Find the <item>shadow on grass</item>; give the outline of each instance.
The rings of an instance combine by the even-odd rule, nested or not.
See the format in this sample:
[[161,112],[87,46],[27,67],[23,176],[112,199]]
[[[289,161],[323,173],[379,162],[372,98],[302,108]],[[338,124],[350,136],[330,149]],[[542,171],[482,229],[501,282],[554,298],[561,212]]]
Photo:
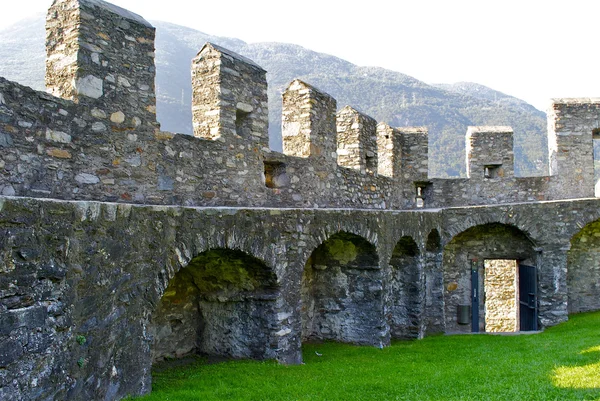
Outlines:
[[144,400],[204,400],[322,401],[445,400],[449,401],[482,400],[547,400],[600,400],[600,312],[573,316],[570,321],[535,335],[502,337],[496,336],[435,336],[417,341],[395,341],[392,346],[381,349],[346,345],[334,343],[304,344],[303,349],[305,365],[284,366],[272,361],[232,361],[224,362],[195,358],[185,361],[173,361],[153,369],[155,392]]

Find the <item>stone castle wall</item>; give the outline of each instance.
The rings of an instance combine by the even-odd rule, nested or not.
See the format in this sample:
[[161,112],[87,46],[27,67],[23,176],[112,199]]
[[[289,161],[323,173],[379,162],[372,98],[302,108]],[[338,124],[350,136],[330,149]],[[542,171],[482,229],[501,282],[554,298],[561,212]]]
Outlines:
[[275,359],[283,363],[300,363],[302,341],[329,340],[386,347],[393,338],[420,338],[429,333],[484,331],[496,312],[502,331],[515,329],[504,324],[505,312],[500,308],[487,315],[484,296],[479,299],[480,328],[458,323],[457,307],[471,302],[471,270],[479,271],[479,288],[498,286],[497,294],[512,292],[511,286],[498,284],[504,273],[485,279],[485,260],[508,259],[536,266],[538,322],[542,328],[567,320],[568,313],[600,309],[600,278],[594,254],[600,234],[600,200],[586,199],[594,195],[593,146],[600,122],[597,99],[558,99],[549,118],[549,176],[515,177],[512,133],[510,127],[471,127],[467,133],[468,179],[441,179],[428,177],[428,137],[426,127],[393,128],[347,106],[338,111],[335,99],[307,83],[294,79],[283,94],[283,154],[268,149],[268,118],[265,71],[250,60],[213,44],[206,44],[192,61],[194,137],[161,131],[155,117],[153,28],[141,17],[101,0],[56,0],[48,12],[47,94],[0,78],[0,398],[4,400],[113,400],[150,391],[152,362],[193,353],[239,358]]
[[[460,297],[469,290],[470,258],[478,256],[483,268],[483,258],[508,258],[522,260],[532,255],[539,272],[539,311],[541,328],[566,320],[568,300],[596,290],[568,286],[574,284],[565,267],[577,249],[568,250],[569,240],[585,225],[600,219],[598,200],[586,200],[469,208],[443,209],[426,213],[358,210],[298,209],[191,208],[3,197],[0,202],[0,364],[7,372],[0,379],[0,394],[5,400],[36,399],[118,399],[128,394],[140,394],[150,391],[152,361],[161,355],[179,356],[176,352],[197,346],[184,343],[182,333],[194,333],[195,313],[187,317],[172,309],[163,315],[169,299],[177,297],[175,276],[211,252],[230,249],[261,261],[261,266],[277,279],[272,292],[237,298],[203,298],[202,303],[216,331],[204,333],[203,351],[223,356],[275,358],[283,363],[300,363],[302,336],[387,346],[391,338],[418,338],[427,333],[456,331],[456,304],[469,301]],[[253,311],[263,311],[254,317],[265,324],[243,332],[234,322],[247,322]],[[319,316],[307,312],[307,296],[322,307],[313,309]],[[349,238],[355,245],[350,252],[341,252]],[[587,280],[599,280],[593,270],[587,270]],[[231,328],[231,335],[218,335],[220,328]],[[585,263],[575,262],[574,272],[585,269]],[[597,292],[587,305],[596,309]],[[313,282],[308,286],[307,268],[313,275]],[[354,282],[351,292],[343,283]],[[253,346],[252,339],[265,340]],[[314,282],[315,272],[323,277]]]
[[69,102],[5,81],[0,81],[0,126],[3,151],[0,160],[6,167],[0,178],[0,194],[147,204],[168,204],[193,206],[332,207],[388,208],[399,209],[432,208],[588,197],[594,194],[592,137],[600,119],[600,112],[594,100],[557,100],[549,117],[550,175],[545,177],[514,177],[513,131],[507,127],[471,127],[467,133],[467,179],[429,179],[426,128],[390,128],[347,106],[336,115],[336,100],[305,82],[294,80],[283,94],[283,155],[268,149],[268,118],[265,71],[250,60],[212,44],[206,45],[192,62],[194,125],[196,138],[159,131],[155,116],[153,47],[154,29],[144,19],[102,1],[59,1],[49,10],[47,80],[49,92]]

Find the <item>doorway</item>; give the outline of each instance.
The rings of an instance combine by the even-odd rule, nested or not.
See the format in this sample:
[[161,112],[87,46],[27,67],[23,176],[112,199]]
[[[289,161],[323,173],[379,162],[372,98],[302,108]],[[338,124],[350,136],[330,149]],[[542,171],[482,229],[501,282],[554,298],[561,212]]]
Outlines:
[[472,265],[472,275],[471,279],[472,287],[472,332],[480,332],[480,308],[483,307],[484,332],[493,333],[502,333],[537,330],[537,276],[535,267],[519,263],[519,261],[512,259],[485,259],[483,265],[483,277],[480,277],[480,269]]

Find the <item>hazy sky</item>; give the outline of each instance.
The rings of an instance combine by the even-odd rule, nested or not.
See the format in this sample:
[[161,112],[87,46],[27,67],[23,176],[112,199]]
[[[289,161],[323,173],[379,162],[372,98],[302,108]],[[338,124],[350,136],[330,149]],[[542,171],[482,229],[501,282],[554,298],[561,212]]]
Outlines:
[[[573,0],[567,1],[545,0],[402,0],[340,1],[318,0],[288,1],[284,0],[270,1],[113,0],[112,3],[137,13],[149,20],[161,20],[191,27],[212,35],[235,37],[248,42],[273,41],[294,43],[310,49],[331,54],[360,65],[382,67],[405,73],[428,83],[452,83],[462,81],[473,81],[523,99],[544,111],[552,97],[600,97],[600,80],[597,72],[600,68],[599,20],[600,16],[600,0]],[[45,12],[52,0],[27,0],[15,1],[1,0],[0,30],[35,12]]]

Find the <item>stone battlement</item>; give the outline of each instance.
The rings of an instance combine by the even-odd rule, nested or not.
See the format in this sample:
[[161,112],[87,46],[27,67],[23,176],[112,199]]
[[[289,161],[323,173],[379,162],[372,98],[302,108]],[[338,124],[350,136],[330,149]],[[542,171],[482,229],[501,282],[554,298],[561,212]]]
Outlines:
[[473,205],[591,197],[594,193],[592,134],[600,122],[598,99],[557,99],[549,116],[549,175],[545,177],[515,177],[512,130],[508,127],[470,127],[466,135],[467,179],[428,178],[428,140],[426,128],[388,128],[347,105],[338,112],[335,99],[317,88],[295,79],[283,94],[283,155],[268,149],[268,116],[266,71],[249,59],[208,42],[192,62],[194,138],[160,131],[156,118],[154,78],[154,29],[143,18],[99,0],[58,1],[49,9],[47,29],[48,58],[46,80],[49,93],[69,102],[5,81],[0,81],[2,158],[6,173],[0,176],[0,194],[64,199],[197,206],[347,207],[402,209]]

